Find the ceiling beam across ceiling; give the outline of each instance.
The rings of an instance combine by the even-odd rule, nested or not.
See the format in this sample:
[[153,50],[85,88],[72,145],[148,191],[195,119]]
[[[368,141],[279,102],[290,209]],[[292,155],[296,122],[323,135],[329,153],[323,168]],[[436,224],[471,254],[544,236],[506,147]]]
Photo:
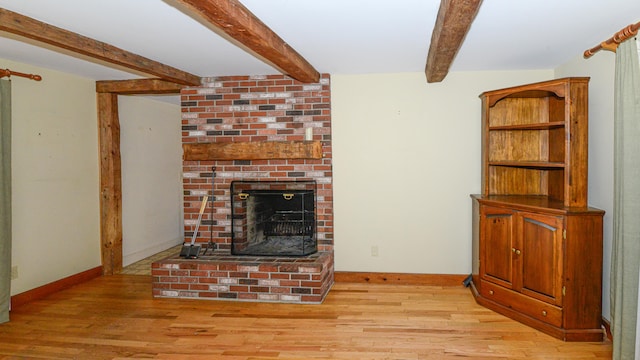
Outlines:
[[463,42],[466,35],[479,10],[482,0],[441,0],[436,22],[432,35],[425,71],[428,83],[439,82],[445,78],[454,59]]
[[177,0],[197,16],[203,18],[216,28],[225,33],[264,61],[277,68],[284,73],[299,81],[307,83],[314,83],[319,81],[320,76],[313,66],[259,19],[237,0]]
[[6,32],[41,42],[79,54],[144,73],[153,75],[172,82],[188,85],[200,85],[201,81],[200,77],[124,50],[103,42],[89,38],[67,30],[53,26],[8,10],[0,8],[0,31]]
[[164,94],[179,94],[184,85],[178,84],[160,79],[135,79],[133,80],[120,80],[96,81],[96,92],[101,93],[112,93],[124,95],[141,95]]

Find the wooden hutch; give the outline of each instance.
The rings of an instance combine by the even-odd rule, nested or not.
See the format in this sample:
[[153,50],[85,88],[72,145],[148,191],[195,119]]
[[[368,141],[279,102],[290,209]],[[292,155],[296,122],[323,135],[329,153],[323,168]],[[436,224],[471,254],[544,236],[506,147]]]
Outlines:
[[485,92],[480,95],[482,102],[482,194],[473,195],[473,270],[471,284],[472,293],[478,303],[497,312],[565,341],[602,341],[604,333],[602,327],[602,225],[604,211],[588,207],[587,200],[588,152],[588,78],[564,78],[555,80]]

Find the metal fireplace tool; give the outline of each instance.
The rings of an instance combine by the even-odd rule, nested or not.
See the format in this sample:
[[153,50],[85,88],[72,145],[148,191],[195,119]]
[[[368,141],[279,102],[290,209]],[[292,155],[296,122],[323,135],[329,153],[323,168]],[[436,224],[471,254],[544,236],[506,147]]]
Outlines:
[[202,255],[206,255],[209,250],[211,250],[212,255],[216,248],[216,243],[213,242],[214,208],[214,203],[215,197],[214,193],[215,189],[215,174],[216,168],[215,166],[211,168],[212,170],[212,181],[211,196],[210,219],[210,238],[208,242],[205,247]]
[[[193,232],[190,244],[184,244],[182,248],[179,256],[182,257],[194,259],[200,257],[201,246],[195,244],[204,211],[209,197],[206,194],[203,198],[196,225],[194,232]],[[212,252],[215,250],[215,244],[212,239],[213,229],[212,227],[213,223],[213,212],[214,198],[215,173],[216,167],[212,167],[212,181],[211,204],[211,225],[210,238],[204,250],[203,255],[205,255],[210,248]]]
[[180,254],[180,257],[191,258],[198,258],[201,247],[200,245],[195,245],[195,243],[198,233],[199,228],[206,205],[208,200],[208,196],[206,195],[202,198],[202,202],[197,221],[195,229],[193,233],[191,241],[187,246],[186,242],[182,247]]

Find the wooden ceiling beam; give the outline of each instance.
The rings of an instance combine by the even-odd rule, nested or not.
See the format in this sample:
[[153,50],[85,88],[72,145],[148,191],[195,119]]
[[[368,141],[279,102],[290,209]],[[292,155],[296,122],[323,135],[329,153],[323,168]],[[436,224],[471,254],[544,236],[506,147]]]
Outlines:
[[436,22],[432,35],[425,71],[427,80],[430,83],[442,81],[445,78],[454,59],[461,46],[468,31],[479,10],[482,0],[441,0]]
[[160,79],[136,79],[132,80],[96,81],[96,93],[112,93],[124,95],[142,95],[165,94],[179,94],[181,90],[185,85],[178,84]]
[[5,9],[0,8],[0,30],[44,43],[79,54],[144,73],[153,75],[172,82],[193,86],[200,85],[201,81],[200,77],[124,50],[103,42],[86,37],[22,15]]
[[314,83],[319,81],[320,75],[311,64],[292,48],[281,38],[237,0],[177,0],[196,15],[202,18],[252,52],[264,61],[277,68],[282,72],[301,82]]

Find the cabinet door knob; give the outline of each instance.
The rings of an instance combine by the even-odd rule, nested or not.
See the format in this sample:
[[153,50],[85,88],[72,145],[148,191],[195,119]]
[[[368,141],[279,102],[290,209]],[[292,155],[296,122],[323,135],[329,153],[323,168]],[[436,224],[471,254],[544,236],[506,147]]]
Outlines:
[[493,290],[489,290],[489,294],[492,295],[494,294],[494,291]]
[[542,312],[542,315],[546,317],[547,315],[547,313],[544,309]]
[[516,254],[519,255],[521,254],[521,251],[520,250],[516,250]]

